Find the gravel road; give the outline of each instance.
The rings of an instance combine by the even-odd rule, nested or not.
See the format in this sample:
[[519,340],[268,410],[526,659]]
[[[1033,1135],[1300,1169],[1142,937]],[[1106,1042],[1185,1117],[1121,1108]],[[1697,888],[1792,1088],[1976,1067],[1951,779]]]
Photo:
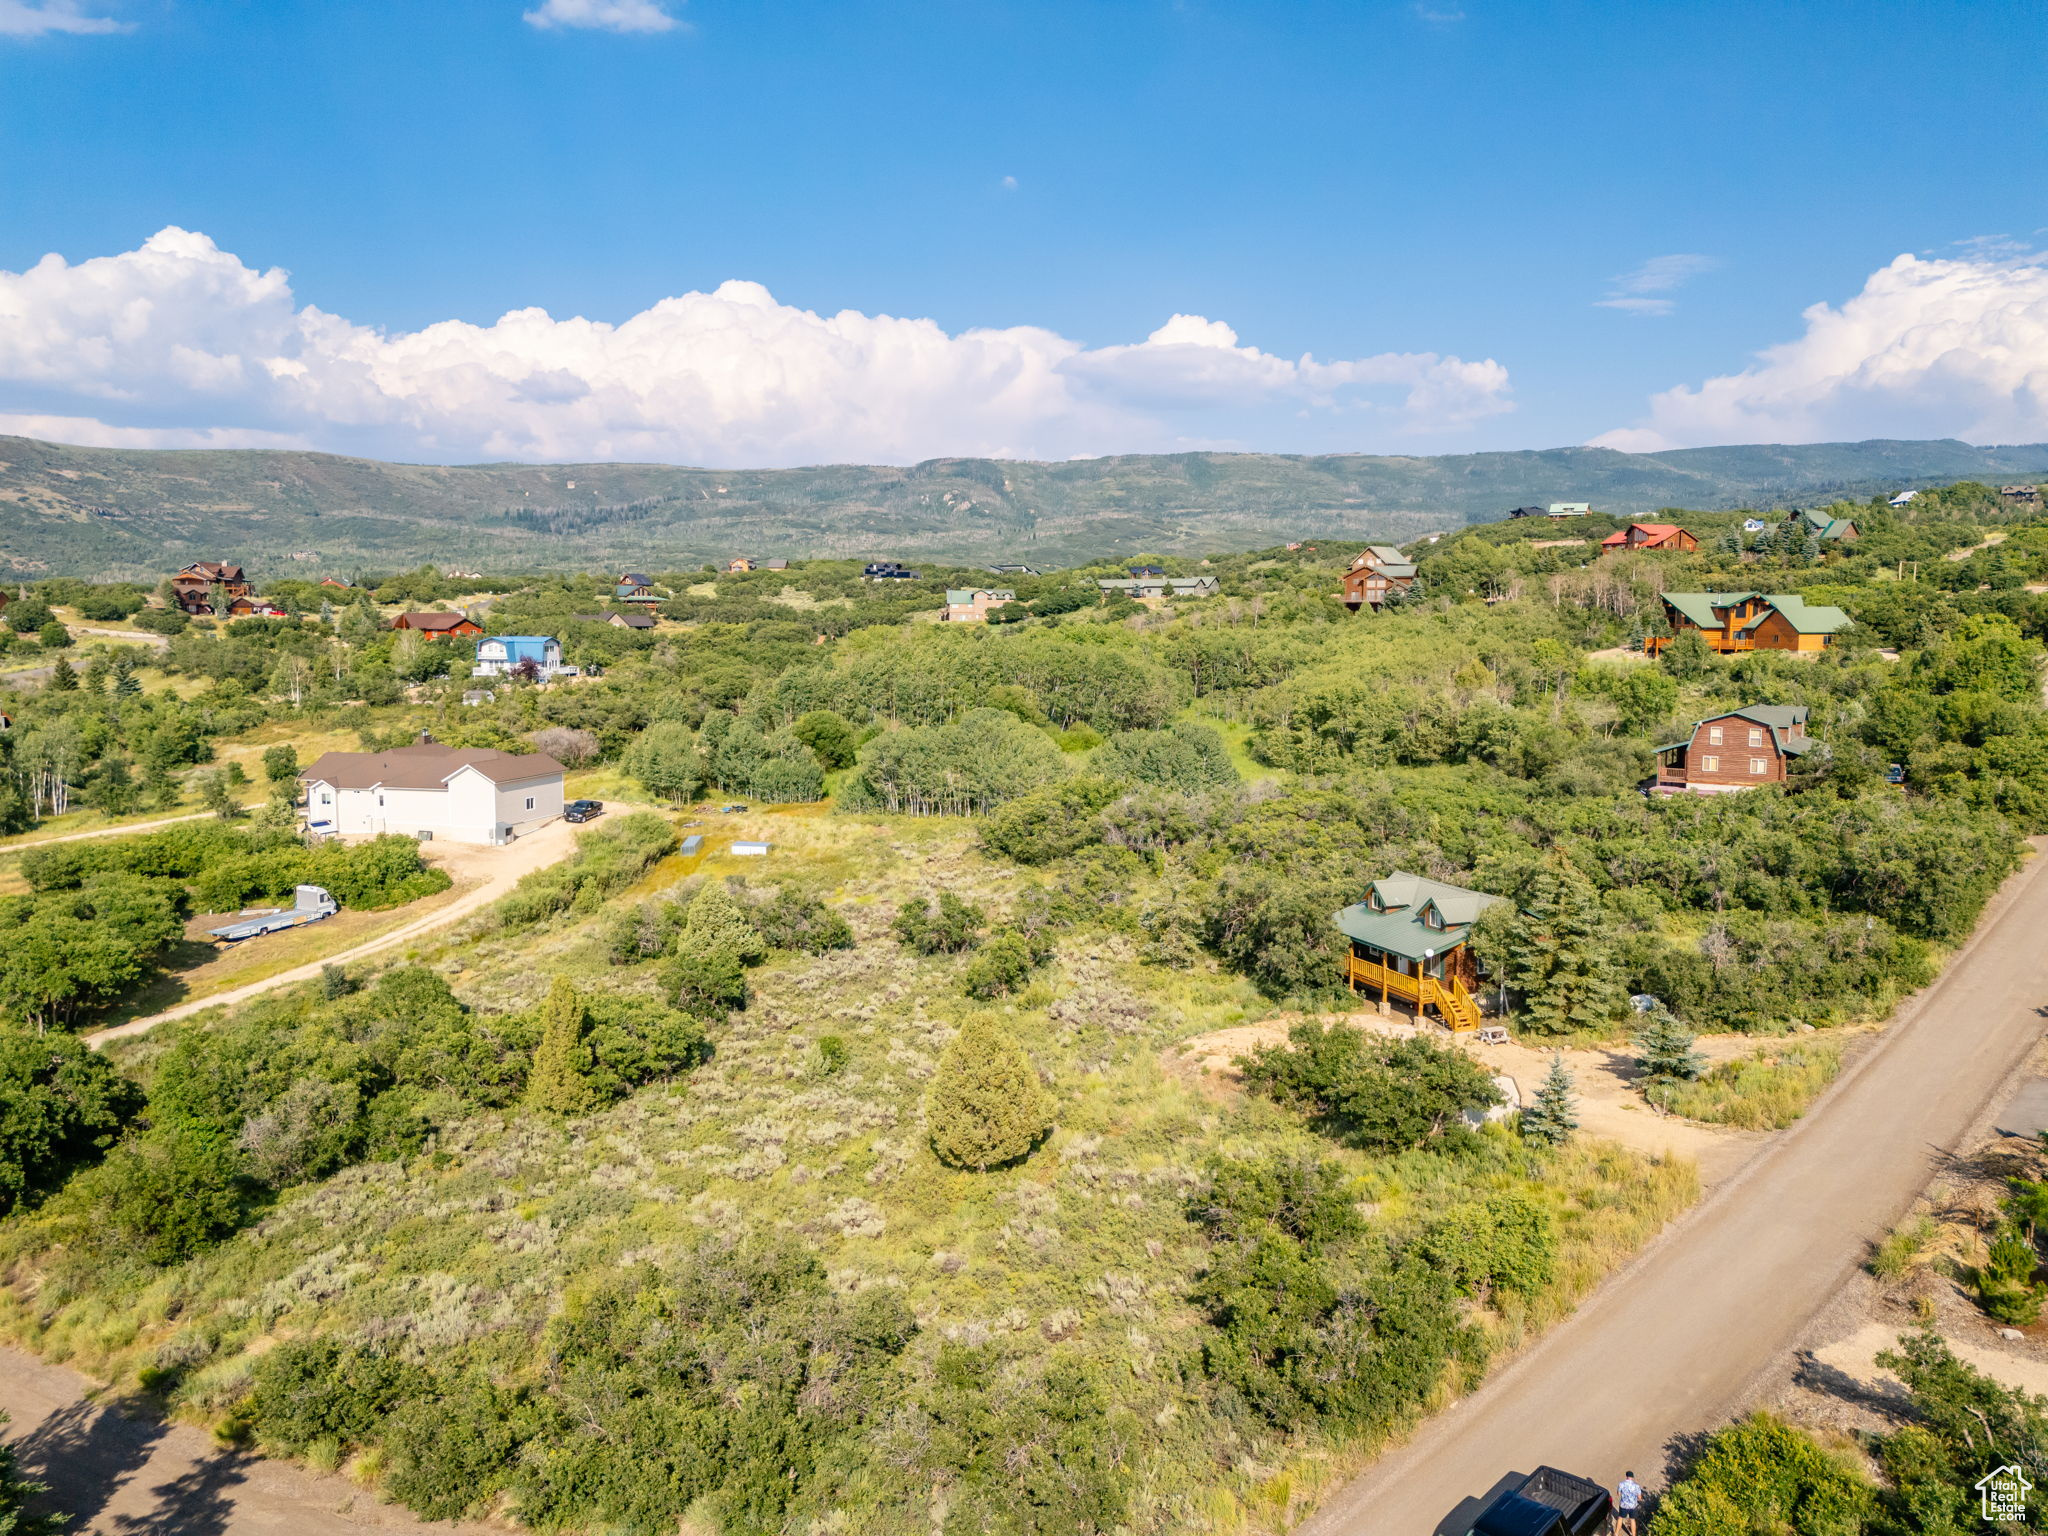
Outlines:
[[1528,1351],[1328,1500],[1296,1536],[1466,1536],[1470,1517],[1505,1477],[1547,1463],[1613,1484],[1630,1468],[1654,1487],[1678,1438],[1718,1424],[1914,1201],[1942,1153],[1954,1146],[2043,1035],[2048,991],[2048,863],[2038,855],[2006,884],[1972,940],[1797,1124],[1774,1140]]

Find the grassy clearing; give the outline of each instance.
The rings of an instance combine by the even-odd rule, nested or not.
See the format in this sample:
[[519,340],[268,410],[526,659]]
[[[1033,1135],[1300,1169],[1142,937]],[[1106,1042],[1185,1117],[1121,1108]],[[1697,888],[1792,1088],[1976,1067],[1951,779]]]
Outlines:
[[[218,1420],[274,1340],[319,1331],[384,1338],[423,1361],[472,1361],[511,1380],[529,1370],[536,1337],[568,1289],[638,1258],[665,1264],[709,1233],[797,1234],[815,1248],[835,1288],[896,1288],[920,1321],[920,1349],[983,1343],[1022,1357],[1066,1341],[1110,1374],[1120,1404],[1147,1425],[1145,1464],[1127,1523],[1131,1532],[1279,1530],[1376,1447],[1279,1436],[1255,1422],[1221,1422],[1191,1388],[1205,1327],[1188,1298],[1209,1252],[1184,1209],[1208,1156],[1285,1152],[1331,1158],[1352,1173],[1362,1208],[1391,1235],[1411,1230],[1448,1204],[1496,1188],[1530,1189],[1554,1212],[1559,1244],[1558,1278],[1546,1292],[1479,1315],[1497,1350],[1509,1350],[1568,1311],[1600,1278],[1697,1194],[1691,1167],[1589,1142],[1537,1157],[1496,1126],[1471,1155],[1375,1158],[1326,1141],[1268,1102],[1212,1099],[1163,1065],[1174,1041],[1263,1017],[1269,1009],[1244,981],[1203,961],[1178,969],[1140,964],[1127,936],[1095,929],[1070,934],[1029,990],[997,1006],[1058,1100],[1058,1129],[1024,1165],[985,1175],[945,1169],[923,1147],[919,1103],[940,1051],[976,1005],[959,990],[960,958],[912,960],[887,932],[903,901],[945,890],[1002,913],[1031,876],[981,856],[963,821],[836,816],[814,806],[701,816],[710,847],[697,862],[668,858],[610,904],[507,933],[480,923],[422,940],[418,953],[478,1009],[529,1007],[558,973],[589,989],[652,994],[655,967],[607,965],[601,936],[612,909],[704,879],[792,880],[832,900],[856,932],[856,948],[816,957],[780,956],[754,972],[755,1002],[716,1032],[714,1058],[690,1077],[565,1126],[517,1113],[483,1113],[448,1128],[422,1157],[357,1167],[287,1194],[258,1227],[176,1268],[114,1273],[14,1247],[16,1285],[0,1289],[0,1329],[110,1381],[174,1360],[185,1370],[173,1407],[189,1419]],[[902,1531],[927,1516],[854,1503],[846,1532]],[[175,1035],[167,1028],[120,1055],[139,1074]],[[769,859],[734,859],[725,848],[739,835],[772,841]],[[822,1036],[844,1042],[844,1064],[823,1067]]]
[[1846,1043],[1838,1039],[1816,1039],[1765,1050],[1756,1056],[1715,1066],[1695,1082],[1679,1084],[1672,1089],[1664,1107],[1689,1119],[1753,1130],[1778,1130],[1794,1122],[1840,1071]]

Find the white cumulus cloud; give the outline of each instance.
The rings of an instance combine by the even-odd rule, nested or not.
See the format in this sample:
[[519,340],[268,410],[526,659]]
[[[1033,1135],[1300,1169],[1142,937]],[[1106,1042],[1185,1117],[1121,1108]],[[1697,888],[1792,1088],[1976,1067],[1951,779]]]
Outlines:
[[1352,360],[1289,359],[1243,344],[1225,323],[1177,314],[1140,343],[1091,348],[1047,329],[1025,326],[949,333],[933,321],[845,311],[825,316],[778,302],[763,286],[740,280],[666,299],[616,324],[519,309],[486,326],[450,320],[390,334],[299,303],[284,271],[252,269],[201,234],[167,227],[134,251],[72,263],[52,254],[21,273],[0,272],[0,431],[133,446],[299,445],[428,461],[612,459],[755,466],[979,455],[1041,458],[1238,445],[1245,430],[1311,432],[1318,448],[1365,448],[1457,429],[1510,408],[1508,372],[1496,361],[1400,352]]
[[1743,371],[1653,395],[1646,419],[1593,439],[1594,444],[1632,451],[1733,442],[1806,442],[1891,437],[1952,437],[1983,443],[2048,440],[2048,260],[2038,256],[2015,259],[1931,259],[1902,255],[1869,277],[1862,291],[1837,307],[1821,302],[1804,311],[1805,334],[1759,353],[1755,364]]
[[673,30],[683,24],[657,0],[544,0],[540,6],[524,13],[523,18],[530,25],[544,29],[560,28],[605,30],[621,33],[655,33]]
[[1595,302],[1598,307],[1606,307],[1646,316],[1668,315],[1676,305],[1667,295],[1694,277],[1719,265],[1715,258],[1699,254],[1677,253],[1649,258],[1634,270],[1609,279],[1607,296]]
[[44,0],[40,3],[32,3],[28,0],[0,0],[0,36],[34,37],[54,33],[91,34],[125,31],[123,24],[113,19],[87,15],[82,12],[76,0]]

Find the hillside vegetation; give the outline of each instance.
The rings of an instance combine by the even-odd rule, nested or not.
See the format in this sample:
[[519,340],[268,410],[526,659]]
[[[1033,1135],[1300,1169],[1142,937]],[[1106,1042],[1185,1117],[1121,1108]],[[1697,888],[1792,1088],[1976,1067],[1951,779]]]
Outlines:
[[[2048,817],[2048,717],[2041,696],[2048,520],[1967,484],[1890,509],[1847,505],[1864,538],[1826,547],[1702,514],[1699,553],[1607,557],[1506,524],[1419,546],[1417,592],[1383,614],[1348,614],[1333,594],[1355,544],[1215,558],[1221,596],[1141,606],[1070,570],[1026,581],[998,624],[934,625],[905,593],[822,559],[677,592],[653,631],[563,630],[603,674],[462,703],[461,652],[379,632],[367,598],[177,635],[161,662],[190,702],[70,674],[22,700],[0,782],[52,774],[95,796],[139,728],[182,731],[181,761],[206,762],[210,727],[260,711],[393,744],[424,728],[457,745],[547,745],[613,803],[570,859],[404,955],[88,1052],[69,1031],[98,1001],[39,1015],[0,996],[0,1086],[27,1111],[0,1123],[0,1329],[245,1444],[346,1472],[430,1517],[495,1513],[547,1531],[1148,1533],[1281,1530],[1328,1483],[1564,1312],[1696,1194],[1695,1171],[1578,1133],[1567,1079],[1519,1085],[1529,1108],[1507,1117],[1489,1071],[1434,1030],[1395,1030],[1342,988],[1333,912],[1397,869],[1509,896],[1476,930],[1485,988],[1525,1040],[1629,1042],[1653,993],[1660,1100],[1726,1124],[1782,1125],[1839,1059],[1831,1026],[1872,1021],[1937,970]],[[1704,714],[1751,703],[1805,704],[1818,742],[1787,785],[1709,799],[1646,799],[1654,748]],[[1633,648],[1662,624],[1659,589],[1799,591],[1858,620],[1820,657]],[[268,834],[164,839],[24,862],[38,901],[181,859],[154,878],[267,890],[290,855]],[[549,626],[595,600],[587,578],[504,580],[491,624]],[[1702,1029],[1745,1032],[1773,1052],[1759,1070],[1704,1074],[1688,1047]],[[1260,1023],[1235,1076],[1195,1072],[1180,1045]],[[374,874],[399,898],[416,872],[378,856]],[[731,836],[771,841],[767,859],[730,858]],[[684,859],[681,820],[711,845]]]
[[497,571],[690,566],[736,553],[1062,564],[1140,550],[1210,553],[1309,538],[1399,540],[1502,516],[1512,506],[1579,499],[1626,518],[1673,506],[1715,508],[1809,502],[1958,479],[2048,476],[2048,445],[1984,449],[1952,441],[1731,447],[1636,455],[1589,447],[1422,458],[1195,453],[1042,463],[944,458],[909,467],[831,466],[783,470],[707,470],[657,465],[411,466],[300,452],[107,450],[0,437],[0,564],[20,574],[154,579],[169,548],[261,566],[275,576],[295,553],[316,576],[425,562]]

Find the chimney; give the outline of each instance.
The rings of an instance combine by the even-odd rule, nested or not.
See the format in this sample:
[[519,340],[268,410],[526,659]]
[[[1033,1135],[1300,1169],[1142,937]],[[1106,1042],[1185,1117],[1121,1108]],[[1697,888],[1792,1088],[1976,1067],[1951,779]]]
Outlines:
[[433,737],[428,730],[422,729],[419,733],[416,744],[422,746],[428,746],[436,744]]

